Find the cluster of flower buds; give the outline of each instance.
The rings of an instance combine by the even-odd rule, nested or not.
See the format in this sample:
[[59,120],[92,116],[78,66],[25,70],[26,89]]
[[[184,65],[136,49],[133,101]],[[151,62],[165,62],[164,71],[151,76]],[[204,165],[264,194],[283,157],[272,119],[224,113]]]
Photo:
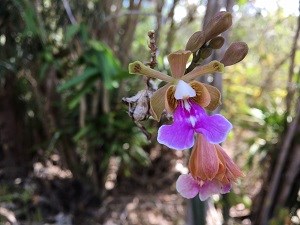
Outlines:
[[[212,61],[207,64],[199,66],[199,64],[211,54],[214,49],[218,49],[222,47],[224,43],[224,38],[218,35],[227,30],[232,24],[232,17],[230,13],[226,12],[218,12],[211,20],[204,29],[193,34],[187,43],[185,50],[180,50],[168,55],[168,59],[170,67],[171,76],[162,73],[150,68],[138,61],[129,64],[129,73],[141,75],[151,78],[159,79],[167,83],[152,94],[150,101],[150,113],[154,119],[159,121],[164,110],[173,115],[173,122],[168,125],[163,125],[159,128],[157,138],[158,142],[174,150],[183,150],[192,148],[192,152],[189,160],[189,174],[180,175],[176,183],[177,190],[184,198],[194,198],[198,193],[201,200],[205,200],[213,194],[223,194],[229,192],[231,188],[231,184],[239,177],[243,175],[240,170],[219,144],[225,140],[232,127],[231,123],[224,117],[221,114],[209,115],[205,111],[214,111],[221,103],[221,94],[218,89],[208,84],[202,83],[196,80],[198,78],[203,75],[223,71],[225,66],[230,66],[242,60],[246,55],[248,51],[247,45],[242,42],[238,42],[231,44],[220,61]],[[186,69],[186,65],[191,55],[194,55],[190,66]]]

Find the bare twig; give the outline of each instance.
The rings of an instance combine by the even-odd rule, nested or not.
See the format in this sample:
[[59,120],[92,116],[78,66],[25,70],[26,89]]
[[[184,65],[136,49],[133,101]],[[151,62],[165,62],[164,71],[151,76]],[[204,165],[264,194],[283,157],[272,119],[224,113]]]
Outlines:
[[[124,22],[121,26],[121,29],[125,30],[124,31],[124,32],[120,37],[118,45],[119,45],[119,49],[122,49],[122,51],[118,51],[118,56],[123,65],[127,65],[129,61],[129,57],[130,50],[134,37],[135,31],[137,27],[138,22],[139,14],[129,14]],[[130,0],[129,8],[127,9],[132,10],[140,11],[142,0],[136,1]]]
[[0,215],[1,215],[7,219],[12,225],[19,225],[19,224],[16,218],[14,213],[11,211],[3,207],[0,207]]
[[68,0],[62,0],[63,4],[67,14],[70,21],[73,25],[76,24],[77,24],[77,22],[73,14],[70,6]]
[[136,15],[151,16],[155,16],[159,14],[155,13],[142,12],[139,10],[126,10],[128,11],[124,11],[117,14],[112,14],[106,17],[101,24],[102,25],[103,25],[113,19],[119,18],[124,16],[131,15]]
[[[298,17],[297,27],[293,41],[291,52],[290,61],[289,71],[288,76],[287,90],[286,103],[286,115],[288,115],[290,113],[291,109],[291,104],[293,97],[294,92],[292,86],[292,81],[294,72],[295,62],[295,57],[297,49],[297,45],[299,37],[300,31],[300,14]],[[299,2],[299,13],[300,11],[300,0]]]
[[175,36],[176,28],[176,24],[174,18],[175,9],[177,5],[179,2],[179,0],[173,0],[172,6],[170,8],[168,15],[168,20],[170,20],[170,24],[169,29],[167,34],[167,38],[166,42],[167,42],[166,46],[164,50],[164,55],[166,55],[171,51],[173,44]]
[[263,92],[268,90],[267,87],[268,86],[270,86],[270,84],[273,80],[273,74],[288,61],[289,57],[291,57],[291,53],[287,54],[289,55],[286,55],[279,61],[274,65],[273,69],[272,69],[267,73],[266,78],[261,86],[259,93],[257,96],[257,98],[262,97],[260,96],[264,93]]
[[165,0],[161,0],[156,2],[157,6],[156,4],[156,28],[155,35],[156,33],[155,37],[156,43],[159,43],[160,37],[161,28],[162,22],[162,10],[164,6],[165,2]]

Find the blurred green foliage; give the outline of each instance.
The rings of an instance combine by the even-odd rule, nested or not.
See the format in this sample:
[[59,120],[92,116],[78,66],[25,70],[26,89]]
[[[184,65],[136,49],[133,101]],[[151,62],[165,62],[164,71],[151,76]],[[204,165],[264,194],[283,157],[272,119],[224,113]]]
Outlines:
[[[9,82],[8,75],[9,70],[13,71],[14,81],[17,86],[15,95],[17,103],[23,106],[23,118],[31,132],[26,133],[26,139],[30,141],[27,146],[31,155],[35,155],[38,149],[43,149],[45,156],[58,152],[72,172],[75,177],[93,177],[91,185],[102,190],[111,155],[120,157],[124,173],[129,175],[133,165],[149,165],[148,155],[142,148],[146,141],[144,136],[135,126],[126,112],[126,107],[122,105],[121,99],[123,92],[119,87],[129,75],[127,69],[123,67],[109,46],[102,41],[91,36],[94,28],[88,22],[89,16],[79,23],[69,25],[68,18],[61,2],[42,1],[38,7],[30,0],[15,0],[6,2],[6,12],[9,16],[7,21],[17,25],[12,33],[7,26],[3,31],[6,41],[2,47],[13,51],[3,52],[1,74],[2,84]],[[134,94],[135,89],[126,94]],[[94,17],[92,10],[89,15]]]
[[[141,86],[141,78],[129,75],[127,71],[127,61],[134,60],[149,61],[149,53],[147,45],[147,31],[155,29],[155,15],[147,14],[149,10],[155,8],[150,3],[143,6],[128,54],[120,58],[124,46],[118,44],[126,31],[122,26],[108,38],[102,33],[108,17],[101,0],[68,1],[77,21],[71,23],[62,1],[3,0],[4,8],[0,7],[1,18],[7,26],[0,26],[0,43],[2,51],[0,51],[0,86],[2,91],[10,83],[17,115],[22,123],[24,140],[20,141],[24,155],[28,154],[30,160],[45,159],[53,153],[58,153],[76,178],[81,178],[102,193],[103,185],[111,157],[118,157],[121,162],[122,173],[129,176],[135,165],[150,165],[150,160],[146,149],[149,144],[142,133],[131,120],[121,102],[121,97],[134,95]],[[249,46],[250,52],[244,61],[226,69],[223,75],[223,113],[235,126],[229,145],[234,149],[233,154],[241,166],[245,168],[251,179],[246,179],[237,185],[240,191],[228,194],[227,201],[228,205],[244,204],[246,208],[250,208],[252,203],[249,194],[256,186],[262,172],[263,163],[268,155],[276,154],[274,146],[278,142],[287,122],[294,116],[294,110],[287,116],[285,105],[287,78],[289,58],[295,26],[295,16],[287,16],[280,9],[273,14],[262,15],[259,11],[252,15],[245,7],[247,0],[237,1],[239,7],[235,14],[235,19],[229,41],[245,41]],[[163,10],[165,20],[161,29],[158,44],[158,67],[159,71],[168,70],[166,55],[172,51],[184,48],[187,39],[200,28],[203,13],[197,14],[197,19],[181,24],[177,20],[174,42],[170,49],[166,49],[170,20],[166,19],[168,10]],[[120,16],[109,18],[118,20],[121,24],[126,23],[126,6],[122,4]],[[12,200],[16,197],[4,194],[0,185],[0,196],[6,201]],[[299,81],[294,73],[293,80],[296,85],[295,90],[299,90]],[[287,214],[279,212],[278,220],[282,222]],[[300,54],[296,54],[296,65],[300,65]],[[27,202],[26,193],[21,193],[21,198]],[[156,130],[152,125],[149,130]],[[109,32],[110,26],[104,30]]]

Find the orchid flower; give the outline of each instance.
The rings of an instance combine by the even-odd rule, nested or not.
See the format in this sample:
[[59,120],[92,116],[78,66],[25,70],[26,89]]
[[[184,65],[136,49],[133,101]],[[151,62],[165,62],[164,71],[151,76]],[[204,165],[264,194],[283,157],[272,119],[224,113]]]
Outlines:
[[174,119],[173,124],[169,125],[162,125],[159,129],[157,138],[158,142],[167,146],[170,148],[178,150],[182,150],[190,148],[194,145],[194,132],[204,134],[209,142],[214,143],[218,143],[222,142],[226,139],[228,132],[232,129],[232,125],[226,118],[219,114],[208,116],[203,108],[199,105],[192,99],[188,99],[186,100],[178,100],[178,105],[175,110],[173,115]]
[[[198,104],[207,109],[212,111],[220,105],[221,94],[218,89],[210,85],[201,83],[193,80],[202,75],[219,71],[222,71],[224,67],[223,64],[217,61],[213,61],[206,65],[197,67],[190,72],[184,75],[187,63],[192,51],[180,50],[168,55],[168,59],[172,76],[170,76],[150,68],[139,61],[134,62],[129,64],[129,73],[134,74],[143,75],[151,78],[155,78],[167,82],[164,86],[155,91],[150,99],[150,107],[153,118],[159,121],[163,110],[165,109],[171,112],[177,107],[177,99],[192,97]],[[173,94],[177,91],[177,98]],[[186,89],[187,86],[193,87]],[[185,83],[187,82],[192,82],[189,84]]]
[[173,114],[175,122],[171,125],[163,125],[158,132],[158,142],[176,150],[180,150],[187,149],[193,146],[194,142],[194,133],[202,133],[212,143],[219,143],[224,141],[232,126],[229,121],[220,115],[208,116],[205,112],[204,108],[210,110],[214,110],[220,103],[221,94],[215,87],[193,80],[201,75],[208,73],[222,70],[223,66],[220,62],[214,61],[205,66],[196,68],[190,72],[184,75],[187,61],[192,52],[188,51],[178,51],[168,56],[172,76],[166,75],[160,72],[147,67],[140,62],[134,62],[129,65],[129,72],[160,79],[169,83],[156,91],[150,99],[150,106],[152,114],[155,119],[159,120],[162,112],[165,109]]
[[240,169],[238,167],[227,154],[223,148],[219,145],[209,143],[202,135],[197,135],[197,142],[193,149],[189,162],[189,168],[190,174],[184,175],[180,175],[176,183],[176,189],[183,197],[188,198],[192,198],[199,194],[199,198],[203,201],[209,197],[214,194],[222,194],[230,192],[232,182],[235,182],[238,177],[244,176]]

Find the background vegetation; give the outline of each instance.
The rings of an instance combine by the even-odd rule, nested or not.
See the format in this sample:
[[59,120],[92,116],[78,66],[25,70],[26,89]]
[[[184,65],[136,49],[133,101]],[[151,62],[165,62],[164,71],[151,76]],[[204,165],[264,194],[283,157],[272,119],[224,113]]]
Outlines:
[[[249,45],[250,52],[244,61],[227,69],[223,75],[223,100],[222,112],[235,126],[225,147],[246,173],[246,178],[240,180],[231,193],[221,198],[215,197],[201,206],[208,224],[300,224],[299,193],[300,169],[300,105],[299,96],[300,74],[299,32],[300,28],[299,12],[288,13],[285,1],[278,1],[275,9],[261,7],[258,1],[217,1],[165,0],[157,1],[135,0],[83,0],[79,1],[21,0],[1,0],[0,5],[0,223],[13,224],[200,224],[191,217],[198,209],[191,210],[191,204],[177,195],[174,186],[177,176],[186,169],[187,153],[171,151],[157,144],[155,134],[159,124],[150,119],[142,123],[152,135],[150,142],[127,114],[128,107],[122,103],[122,97],[132,96],[145,86],[144,79],[127,74],[127,63],[136,60],[150,62],[147,32],[155,29],[158,49],[158,70],[168,72],[166,55],[173,51],[184,48],[189,37],[203,25],[214,13],[225,9],[233,13],[234,21],[232,29],[224,35],[228,44],[234,41],[244,41]],[[213,82],[216,77],[208,76],[206,80]],[[293,1],[295,8],[300,6]]]

